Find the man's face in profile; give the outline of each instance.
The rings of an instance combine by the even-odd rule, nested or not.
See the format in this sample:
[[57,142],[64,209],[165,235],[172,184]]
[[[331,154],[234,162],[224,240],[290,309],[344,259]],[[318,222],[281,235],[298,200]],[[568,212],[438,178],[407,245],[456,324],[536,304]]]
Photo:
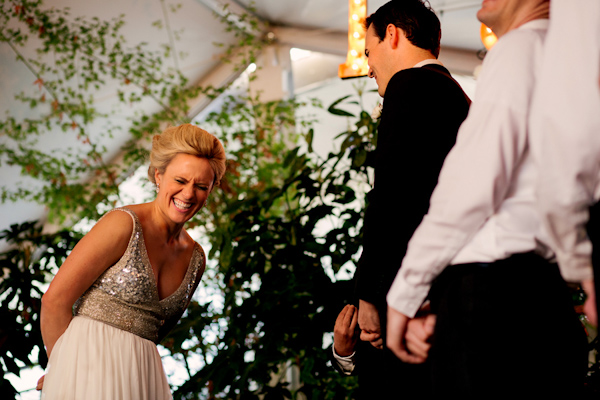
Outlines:
[[391,76],[388,71],[388,67],[389,59],[386,55],[386,40],[381,41],[375,32],[374,26],[371,24],[367,30],[365,41],[365,54],[368,58],[369,71],[368,76],[375,79],[378,86],[378,93],[382,98],[384,95]]

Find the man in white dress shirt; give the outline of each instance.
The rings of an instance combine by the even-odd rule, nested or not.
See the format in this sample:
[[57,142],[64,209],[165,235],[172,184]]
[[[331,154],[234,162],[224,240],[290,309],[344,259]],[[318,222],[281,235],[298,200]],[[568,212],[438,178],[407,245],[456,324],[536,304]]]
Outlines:
[[[540,171],[538,182],[538,198],[544,224],[549,234],[550,243],[555,251],[562,274],[568,280],[581,281],[588,296],[584,309],[592,323],[597,324],[598,319],[596,302],[599,298],[595,295],[591,265],[592,247],[585,231],[589,207],[600,200],[600,2],[596,0],[553,0],[551,5],[552,17],[546,41],[543,62],[532,107],[531,128],[531,149]],[[600,242],[595,242],[594,256],[599,249]],[[596,276],[600,262],[594,262]],[[597,221],[591,229],[600,229]]]
[[458,394],[469,397],[562,394],[581,389],[587,365],[585,334],[574,312],[569,293],[556,265],[549,262],[552,252],[540,242],[541,226],[535,195],[537,171],[528,148],[528,122],[530,105],[548,24],[549,0],[484,0],[476,17],[495,32],[500,39],[485,58],[470,112],[459,131],[456,144],[447,157],[432,195],[429,211],[409,242],[407,254],[388,294],[388,347],[405,362],[421,363],[425,359],[409,352],[404,343],[406,327],[430,292],[432,307],[437,314],[433,345],[430,354],[434,395]]

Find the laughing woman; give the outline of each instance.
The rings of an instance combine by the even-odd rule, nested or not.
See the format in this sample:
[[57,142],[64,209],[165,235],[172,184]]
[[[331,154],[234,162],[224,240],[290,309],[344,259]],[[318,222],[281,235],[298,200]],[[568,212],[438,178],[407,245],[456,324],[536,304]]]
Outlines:
[[115,209],[105,215],[76,246],[58,272],[42,299],[41,330],[49,358],[47,373],[40,381],[38,388],[42,386],[42,400],[62,399],[121,399],[125,400],[154,399],[160,400],[172,398],[156,345],[177,322],[188,305],[204,271],[205,255],[202,249],[185,231],[184,226],[204,205],[214,186],[218,185],[225,171],[225,151],[217,138],[196,126],[187,124],[167,129],[153,138],[149,178],[156,186],[157,195],[154,201]]

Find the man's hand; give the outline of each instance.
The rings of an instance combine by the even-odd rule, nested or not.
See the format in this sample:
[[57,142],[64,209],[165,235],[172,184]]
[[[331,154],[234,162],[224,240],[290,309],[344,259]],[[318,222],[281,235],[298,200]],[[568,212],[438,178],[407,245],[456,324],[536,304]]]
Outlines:
[[[403,361],[407,363],[416,364],[424,363],[428,354],[423,355],[423,349],[418,344],[424,333],[428,332],[434,328],[430,325],[435,323],[434,317],[425,317],[422,322],[413,322],[414,327],[411,327],[411,333],[407,335],[409,323],[411,319],[405,315],[388,306],[387,317],[387,347],[398,357]],[[409,343],[408,337],[411,337],[410,344],[407,348],[407,343]],[[417,324],[422,324],[421,329]]]
[[423,314],[409,320],[405,336],[406,347],[409,353],[426,359],[428,356],[431,345],[431,340],[433,336],[435,326],[436,318],[434,314]]
[[581,281],[581,285],[584,290],[586,294],[586,300],[583,307],[584,312],[589,320],[594,326],[598,326],[598,311],[596,305],[595,291],[595,287],[594,280]]
[[381,327],[379,315],[377,308],[373,304],[359,299],[358,321],[361,331],[360,338],[361,340],[370,342],[376,349],[383,349],[383,340],[381,334]]
[[354,352],[354,348],[358,340],[357,326],[358,320],[358,313],[356,307],[353,305],[347,304],[337,317],[334,328],[334,350],[339,356],[346,357],[352,355]]
[[37,391],[41,391],[42,390],[44,381],[45,375],[44,375],[38,380],[36,388]]

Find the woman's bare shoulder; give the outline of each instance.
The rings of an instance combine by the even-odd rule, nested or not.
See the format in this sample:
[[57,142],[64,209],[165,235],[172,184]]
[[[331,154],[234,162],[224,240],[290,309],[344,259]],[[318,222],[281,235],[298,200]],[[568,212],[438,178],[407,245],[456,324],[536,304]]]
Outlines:
[[131,233],[133,229],[134,223],[134,218],[127,209],[117,208],[107,213],[96,223],[92,229],[101,230],[113,229],[118,232],[119,231],[123,231]]

